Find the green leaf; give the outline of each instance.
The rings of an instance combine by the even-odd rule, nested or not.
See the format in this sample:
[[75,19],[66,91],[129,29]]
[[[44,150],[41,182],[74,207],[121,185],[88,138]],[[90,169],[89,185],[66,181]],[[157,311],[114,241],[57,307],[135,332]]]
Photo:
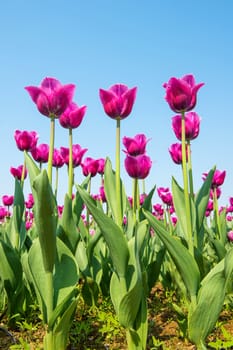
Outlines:
[[139,221],[141,221],[145,219],[144,215],[143,214],[142,209],[146,210],[151,211],[151,207],[152,207],[151,203],[152,201],[152,197],[153,197],[156,186],[154,186],[147,196],[146,196],[144,201],[140,209],[139,216]]
[[[172,178],[172,188],[173,200],[176,213],[176,214],[178,218],[178,223],[181,227],[183,236],[187,242],[189,241],[188,237],[187,228],[187,218],[185,214],[186,213],[185,202],[184,190],[181,188],[174,178]],[[194,204],[193,200],[190,198],[191,211],[192,231],[193,233],[195,230],[195,226],[196,216]]]
[[25,157],[26,167],[28,171],[29,175],[30,183],[32,191],[33,191],[33,182],[36,177],[40,174],[40,170],[39,168],[33,160],[31,156],[26,152],[24,152]]
[[44,170],[33,180],[34,198],[35,202],[34,207],[34,213],[35,223],[39,238],[40,241],[44,267],[46,271],[52,272],[54,264],[56,251],[56,233],[58,216],[57,211],[56,199],[53,194],[51,186],[49,182],[48,177],[46,170]]
[[162,223],[161,223],[149,212],[144,211],[144,214],[155,231],[155,234],[159,236],[172,258],[177,268],[190,295],[191,296],[195,296],[199,288],[200,280],[200,273],[197,265],[195,260],[188,251],[185,247],[178,239],[173,236],[170,236],[169,232],[165,229]]
[[91,196],[78,185],[78,190],[84,202],[101,230],[105,240],[108,246],[113,264],[118,276],[125,276],[129,257],[129,253],[126,239],[124,233],[120,227],[100,209],[97,207],[95,202]]
[[72,199],[66,193],[63,211],[61,221],[60,219],[57,232],[57,236],[68,246],[71,251],[75,254],[76,249],[80,236],[76,224],[74,220],[72,206]]
[[[116,182],[115,177],[115,173],[112,168],[111,162],[109,158],[107,158],[105,163],[104,180],[104,186],[106,198],[111,211],[114,218],[118,217],[117,216],[117,204],[118,206],[116,199],[116,189],[115,184]],[[124,187],[122,181],[121,182],[121,197],[122,201],[121,205],[122,209],[122,213],[125,213],[126,208],[128,201],[128,200],[125,193]]]

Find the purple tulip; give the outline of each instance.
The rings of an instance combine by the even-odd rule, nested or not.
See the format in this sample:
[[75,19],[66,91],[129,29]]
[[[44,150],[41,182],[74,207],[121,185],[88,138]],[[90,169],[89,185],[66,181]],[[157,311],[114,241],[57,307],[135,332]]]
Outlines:
[[0,221],[3,221],[5,218],[6,217],[8,216],[8,212],[6,208],[2,206],[0,206]]
[[14,201],[14,196],[12,195],[8,196],[10,195],[3,195],[2,197],[2,201],[3,205],[8,206],[8,207],[12,205]]
[[[76,167],[80,165],[81,164],[83,155],[87,152],[88,149],[82,149],[80,145],[78,144],[74,144],[72,147],[72,153],[73,163],[73,167]],[[60,147],[61,154],[64,159],[64,163],[67,165],[69,165],[69,148],[64,147]]]
[[65,164],[64,159],[61,153],[61,150],[57,149],[54,149],[53,154],[53,158],[52,163],[53,167],[60,168]]
[[72,84],[62,85],[56,78],[46,77],[42,82],[39,87],[33,86],[29,86],[25,87],[31,97],[33,101],[37,106],[40,113],[48,117],[58,118],[64,112],[71,102],[74,94],[75,86],[76,85]]
[[[177,164],[182,164],[182,147],[181,143],[175,143],[171,145],[169,149],[169,152],[173,161]],[[186,146],[186,160],[188,160],[188,150]]]
[[146,151],[146,146],[148,141],[149,141],[144,134],[137,134],[136,136],[132,138],[128,137],[123,137],[122,141],[126,149],[124,152],[132,156],[136,156],[142,154],[144,154]]
[[159,187],[157,190],[157,192],[160,198],[163,202],[165,204],[169,206],[172,206],[173,205],[173,201],[171,192],[170,192],[169,188]]
[[39,137],[36,131],[30,131],[32,132],[26,131],[15,130],[14,136],[16,143],[16,144],[19,150],[24,151],[30,151],[34,148],[35,148]]
[[72,102],[61,115],[59,118],[60,125],[65,128],[69,129],[73,129],[78,127],[81,123],[84,117],[86,110],[87,107],[85,106],[78,107],[78,106],[76,103]]
[[194,108],[196,104],[196,100],[197,92],[204,83],[195,84],[195,79],[193,75],[186,75],[180,79],[173,77],[167,82],[169,83],[164,83],[163,87],[166,89],[166,94],[165,98],[168,103],[170,107],[174,112],[181,113],[189,111]]
[[94,159],[90,157],[86,157],[83,161],[81,165],[82,167],[82,171],[84,176],[88,176],[90,174],[92,178],[93,177],[97,174],[99,166],[99,164],[98,160]]
[[127,154],[126,158],[125,159],[125,167],[127,172],[129,176],[135,179],[145,179],[149,174],[152,164],[150,157],[144,154],[143,155],[133,156]]
[[229,231],[227,235],[227,236],[229,240],[229,241],[233,242],[233,231]]
[[[196,112],[189,112],[185,114],[185,139],[188,140],[192,140],[196,138],[199,134],[200,126],[200,121],[201,119]],[[181,135],[181,129],[182,117],[181,115],[177,115],[172,118],[172,128],[177,138],[181,141],[182,136]]]
[[[226,174],[226,171],[215,170],[211,185],[212,189],[216,188],[222,185],[224,182]],[[208,173],[203,173],[202,175],[202,179],[205,180],[208,175]]]
[[122,84],[115,84],[107,90],[100,89],[99,91],[100,99],[103,105],[106,114],[113,119],[117,119],[120,120],[125,118],[131,113],[136,96],[137,89],[136,87],[129,89],[126,85]]
[[[23,171],[23,167],[25,166],[21,165],[20,166],[16,168],[12,167],[10,169],[11,174],[16,178],[19,180],[21,180]],[[27,175],[27,170],[25,167],[24,172],[24,179],[26,179]]]
[[27,201],[25,201],[25,205],[27,209],[31,209],[34,205],[34,199],[32,194],[31,193],[29,194],[28,195]]
[[105,161],[107,161],[103,158],[99,158],[98,161],[98,174],[103,175],[104,173],[105,165]]
[[38,145],[34,148],[31,150],[31,154],[34,160],[40,163],[46,163],[48,162],[49,152],[49,145],[44,143],[39,145]]

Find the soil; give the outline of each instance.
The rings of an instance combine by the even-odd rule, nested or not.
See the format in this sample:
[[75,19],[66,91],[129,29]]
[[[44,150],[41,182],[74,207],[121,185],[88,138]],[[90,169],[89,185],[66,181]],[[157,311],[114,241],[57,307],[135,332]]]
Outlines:
[[[177,313],[172,309],[171,304],[175,296],[168,296],[159,283],[152,291],[148,300],[149,327],[148,332],[148,350],[196,350],[195,346],[185,338],[179,326],[179,321]],[[70,334],[70,343],[66,350],[127,350],[124,330],[118,326],[117,321],[107,333],[103,331],[104,320],[100,321],[96,316],[95,312],[86,311],[78,314],[72,325]],[[10,349],[35,350],[43,349],[43,343],[44,329],[41,323],[36,324],[29,329],[22,329],[22,324],[19,330],[7,329],[3,319],[0,330],[0,349],[8,350],[14,344],[16,345]],[[220,344],[222,339],[222,345],[211,347],[209,349],[229,350],[233,349],[233,345],[228,346],[222,330],[222,326],[226,331],[228,336],[233,338],[233,310],[228,308],[221,313],[216,327],[207,339],[207,343],[214,342]],[[111,317],[114,318],[114,312],[110,306],[112,314]],[[109,310],[105,317],[108,318]],[[83,331],[81,326],[83,323]],[[111,305],[110,299],[109,304]]]

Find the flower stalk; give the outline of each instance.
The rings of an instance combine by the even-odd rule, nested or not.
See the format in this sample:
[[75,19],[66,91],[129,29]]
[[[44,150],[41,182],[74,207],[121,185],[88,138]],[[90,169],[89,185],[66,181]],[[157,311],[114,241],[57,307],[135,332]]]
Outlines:
[[116,191],[117,211],[117,215],[116,222],[120,227],[122,224],[122,212],[121,193],[121,185],[120,180],[121,182],[120,175],[120,119],[117,119],[116,122]]
[[52,185],[52,168],[53,152],[54,148],[55,134],[55,117],[56,116],[52,115],[50,117],[50,145],[49,149],[48,166],[48,178],[51,185]]

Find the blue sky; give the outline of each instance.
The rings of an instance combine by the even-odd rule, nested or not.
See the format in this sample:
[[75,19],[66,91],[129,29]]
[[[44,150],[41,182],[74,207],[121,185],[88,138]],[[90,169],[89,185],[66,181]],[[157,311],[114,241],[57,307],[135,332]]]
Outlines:
[[[121,135],[131,137],[139,133],[144,133],[152,140],[148,143],[147,152],[153,160],[153,166],[149,177],[146,182],[147,191],[154,186],[170,187],[172,175],[182,184],[181,168],[173,163],[168,152],[169,146],[177,141],[171,127],[171,118],[174,114],[169,108],[164,98],[165,92],[162,86],[171,76],[180,77],[189,73],[194,74],[197,82],[204,82],[205,86],[199,90],[196,111],[202,118],[200,135],[192,144],[192,151],[195,191],[202,185],[201,174],[216,165],[218,169],[228,171],[222,190],[222,203],[226,205],[229,196],[233,196],[232,138],[233,126],[233,35],[233,2],[229,0],[218,1],[202,0],[191,1],[183,0],[120,0],[116,1],[106,0],[91,1],[67,0],[47,0],[33,1],[14,0],[1,3],[0,22],[1,43],[0,68],[1,113],[0,144],[1,170],[0,175],[0,195],[14,193],[14,180],[9,170],[11,166],[15,167],[23,163],[23,154],[17,150],[13,135],[15,130],[36,130],[39,135],[39,143],[49,143],[49,119],[40,115],[24,88],[29,85],[39,85],[45,76],[57,77],[63,84],[76,83],[75,102],[88,108],[82,125],[74,131],[74,142],[88,149],[87,156],[95,158],[109,156],[115,163],[115,122],[106,116],[99,99],[99,88],[106,89],[116,83],[123,83],[131,87],[138,86],[137,98],[131,115],[122,122]],[[59,147],[68,145],[67,130],[62,128],[57,122],[55,145]],[[60,194],[61,201],[67,189],[66,169],[62,169],[60,176]],[[122,174],[127,190],[131,195],[131,180],[127,177],[122,165]],[[80,183],[83,178],[80,169],[76,169],[76,181]]]

